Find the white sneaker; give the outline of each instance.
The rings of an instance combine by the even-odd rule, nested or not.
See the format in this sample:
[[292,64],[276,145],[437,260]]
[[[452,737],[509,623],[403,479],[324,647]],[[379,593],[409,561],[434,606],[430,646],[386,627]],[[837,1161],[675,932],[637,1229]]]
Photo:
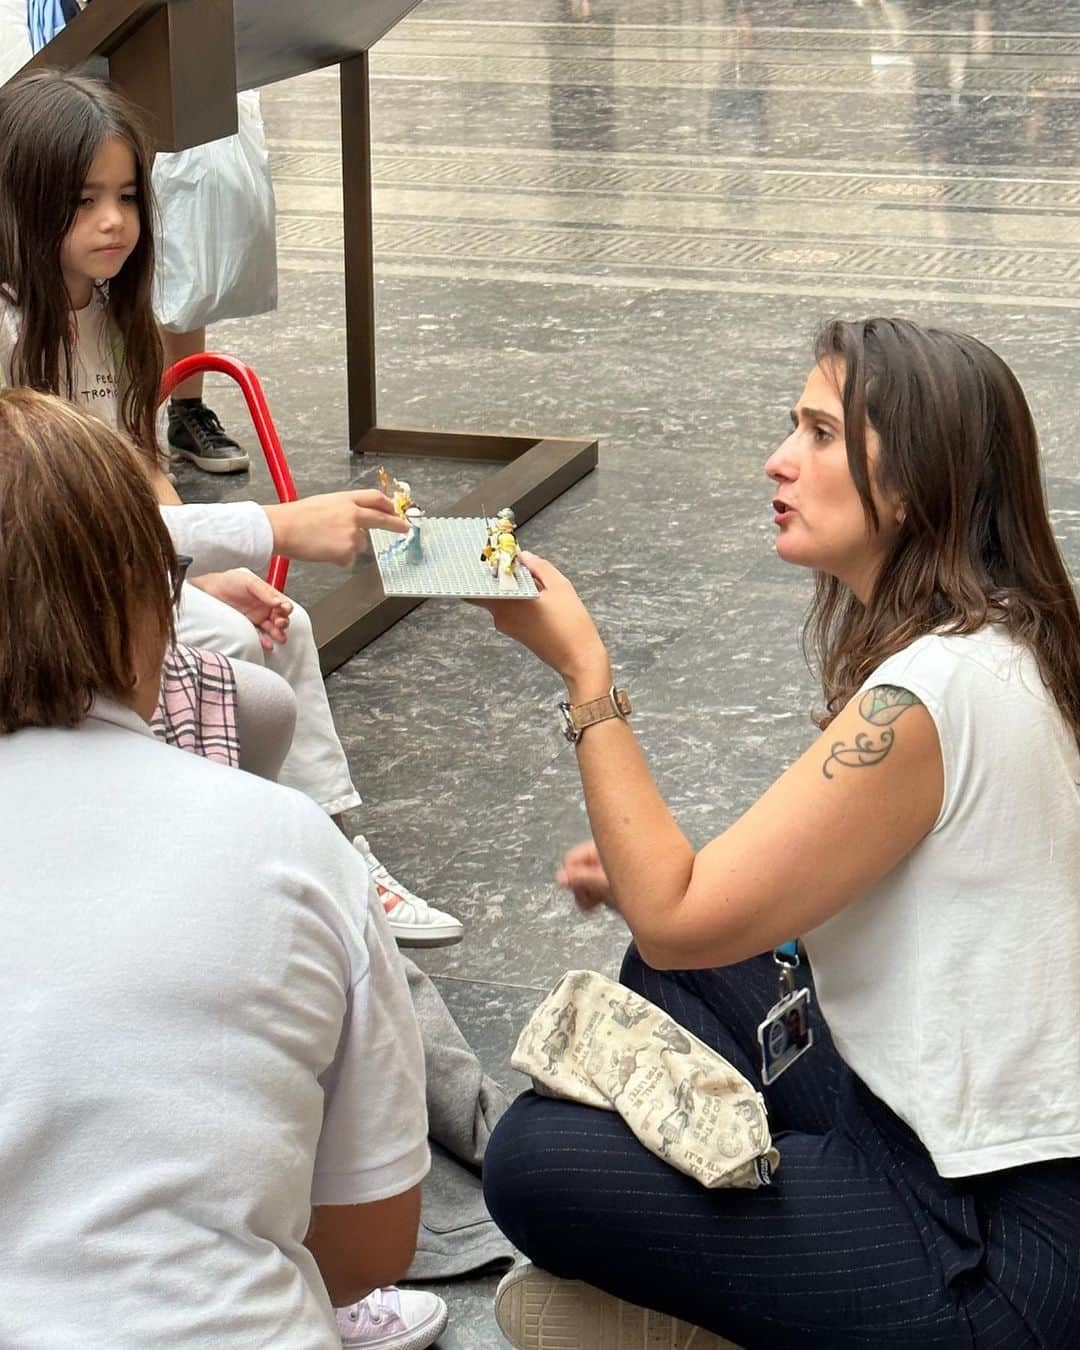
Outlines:
[[645,1346],[662,1347],[666,1350],[739,1350],[732,1343],[715,1334],[675,1318],[628,1303],[581,1282],[558,1279],[528,1262],[511,1270],[501,1281],[495,1295],[495,1315],[501,1333],[519,1350],[598,1350],[637,1350]]
[[350,1307],[335,1309],[336,1318],[344,1350],[427,1350],[445,1329],[448,1321],[448,1308],[441,1298],[426,1291],[389,1287],[375,1290],[366,1298]]
[[396,880],[388,870],[373,854],[365,837],[357,834],[352,843],[364,858],[388,917],[390,928],[400,946],[433,947],[449,945],[459,942],[463,936],[463,925],[451,915],[434,907]]

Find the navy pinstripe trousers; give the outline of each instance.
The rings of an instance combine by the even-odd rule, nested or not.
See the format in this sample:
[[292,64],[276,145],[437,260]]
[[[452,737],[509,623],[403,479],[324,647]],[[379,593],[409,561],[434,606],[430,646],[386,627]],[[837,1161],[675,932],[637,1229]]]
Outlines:
[[[580,1279],[619,1297],[683,1318],[757,1350],[1080,1350],[1080,1159],[1046,1162],[979,1177],[942,1180],[917,1137],[846,1067],[815,1009],[815,1046],[764,1093],[782,1161],[771,1186],[757,1190],[707,1190],[645,1151],[615,1114],[526,1093],[509,1109],[489,1142],[484,1169],[485,1196],[494,1219],[511,1240],[538,1265],[561,1277]],[[755,1029],[776,996],[776,969],[768,955],[721,970],[658,973],[645,965],[631,947],[623,966],[622,982],[651,1000],[760,1084]]]

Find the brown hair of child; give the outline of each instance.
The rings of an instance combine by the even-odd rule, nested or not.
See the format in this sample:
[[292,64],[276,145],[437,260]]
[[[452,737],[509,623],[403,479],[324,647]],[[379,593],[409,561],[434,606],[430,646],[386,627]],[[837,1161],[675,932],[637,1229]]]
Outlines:
[[149,636],[171,641],[178,563],[139,451],[125,437],[62,399],[21,388],[0,390],[0,653],[0,735],[30,727],[71,727],[84,719],[96,697],[128,702],[139,677],[138,664]]

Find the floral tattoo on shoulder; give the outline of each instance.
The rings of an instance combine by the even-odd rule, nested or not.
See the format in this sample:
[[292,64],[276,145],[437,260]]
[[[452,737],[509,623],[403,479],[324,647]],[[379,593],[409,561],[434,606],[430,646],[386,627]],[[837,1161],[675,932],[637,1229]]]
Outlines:
[[822,769],[825,779],[835,778],[835,766],[855,768],[871,767],[882,762],[892,748],[895,738],[892,726],[910,707],[921,706],[921,701],[909,690],[889,685],[881,685],[867,691],[859,700],[859,714],[876,731],[856,733],[853,745],[840,740],[833,744]]

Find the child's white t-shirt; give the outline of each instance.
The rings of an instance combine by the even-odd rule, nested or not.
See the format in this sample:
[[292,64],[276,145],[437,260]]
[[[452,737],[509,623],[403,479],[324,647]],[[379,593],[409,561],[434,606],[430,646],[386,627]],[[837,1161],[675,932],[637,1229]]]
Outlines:
[[910,690],[927,706],[940,738],[945,780],[942,810],[931,832],[876,887],[804,937],[820,1002],[841,1056],[873,1091],[917,1132],[943,1177],[983,1173],[1080,1153],[1080,1040],[1075,1027],[1080,998],[1080,752],[1027,647],[989,624],[970,636],[925,636],[883,663],[859,691],[886,684]]
[[82,309],[74,311],[77,329],[77,338],[73,352],[75,368],[73,383],[74,398],[81,406],[115,428],[120,422],[118,375],[118,343],[111,331],[106,304],[101,294],[96,291],[89,304]]
[[[117,369],[117,341],[111,332],[106,304],[100,292],[95,291],[90,303],[81,310],[75,310],[76,330],[73,352],[75,369],[71,387],[73,401],[114,428],[119,425],[119,399]],[[0,384],[10,384],[14,350],[20,333],[20,317],[17,308],[0,293]],[[62,360],[61,381],[67,381]]]
[[0,1187],[7,1238],[0,1246],[0,1347],[47,1350],[68,1344],[117,1350],[254,1350],[340,1350],[341,1342],[318,1268],[303,1243],[312,1205],[357,1205],[399,1195],[419,1183],[429,1167],[423,1057],[418,1027],[392,934],[361,857],[315,804],[292,790],[161,744],[133,711],[101,702],[78,728],[27,729],[0,738],[0,778],[12,809],[0,812],[3,900],[0,906]]
[[[264,510],[255,502],[164,505],[161,513],[177,552],[194,559],[188,574],[193,577],[238,566],[264,573],[273,549],[273,532]],[[111,325],[104,293],[96,290],[88,306],[74,312],[76,323],[74,358],[73,402],[115,429],[120,425],[121,401],[120,374],[121,342]],[[11,383],[13,353],[20,333],[20,316],[17,307],[0,290],[0,386]],[[61,369],[61,380],[66,383],[66,373]]]

